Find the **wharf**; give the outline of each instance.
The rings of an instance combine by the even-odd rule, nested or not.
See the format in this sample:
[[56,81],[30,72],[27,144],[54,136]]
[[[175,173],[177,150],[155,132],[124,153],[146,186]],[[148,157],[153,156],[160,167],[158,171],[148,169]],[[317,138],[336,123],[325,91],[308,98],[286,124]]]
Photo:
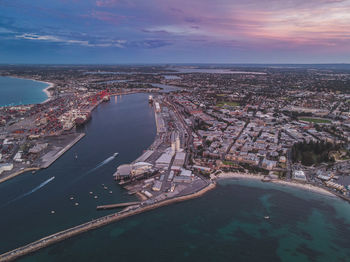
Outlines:
[[80,133],[75,139],[62,149],[54,155],[49,157],[46,160],[41,167],[42,168],[46,168],[50,166],[52,164],[60,157],[66,152],[79,141],[85,136],[85,133]]
[[126,203],[121,203],[105,205],[97,206],[96,209],[99,210],[104,210],[117,208],[122,207],[126,207],[134,205],[137,205],[141,203],[139,202],[124,202]]

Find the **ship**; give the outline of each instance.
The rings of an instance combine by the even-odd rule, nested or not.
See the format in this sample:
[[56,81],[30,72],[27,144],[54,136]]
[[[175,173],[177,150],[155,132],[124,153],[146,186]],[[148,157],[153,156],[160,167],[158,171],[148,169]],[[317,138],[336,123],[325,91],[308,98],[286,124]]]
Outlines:
[[91,115],[90,113],[86,113],[88,114],[78,116],[75,120],[75,124],[78,126],[84,125],[87,122],[91,119]]
[[113,154],[113,157],[116,157],[120,154],[117,152]]

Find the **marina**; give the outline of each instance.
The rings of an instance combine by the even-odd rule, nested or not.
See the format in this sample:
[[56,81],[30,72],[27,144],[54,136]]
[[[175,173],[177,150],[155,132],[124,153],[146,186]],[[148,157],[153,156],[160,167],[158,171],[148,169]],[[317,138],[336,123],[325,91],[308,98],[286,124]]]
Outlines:
[[[155,134],[155,126],[153,109],[149,107],[147,94],[131,94],[120,99],[101,104],[92,112],[92,120],[81,131],[87,135],[59,158],[47,169],[38,170],[34,176],[30,171],[0,184],[0,195],[1,199],[0,212],[8,214],[0,219],[0,228],[7,240],[0,240],[0,253],[2,253],[45,236],[88,221],[115,211],[112,210],[96,211],[96,206],[111,203],[137,201],[136,197],[128,194],[114,182],[111,176],[118,164],[133,161],[153,142]],[[31,190],[54,175],[55,179],[36,192],[28,196],[4,206],[4,204]],[[109,162],[92,171],[96,166],[118,152],[119,155]],[[20,212],[27,212],[26,220],[22,221]],[[128,111],[128,118],[122,117]],[[21,234],[21,238],[16,238],[17,234]],[[38,211],[30,212],[31,208]],[[109,189],[104,189],[101,183]],[[90,150],[92,145],[95,150]],[[75,197],[71,201],[69,197]],[[79,156],[75,159],[75,154]],[[54,210],[54,215],[50,212]],[[73,205],[77,202],[78,206]]]
[[229,0],[211,1],[107,0],[0,1],[0,262],[110,262],[350,262],[350,0],[289,1]]
[[[143,104],[147,104],[152,113],[156,128],[156,136],[151,145],[129,164],[123,164],[119,165],[113,177],[120,183],[112,185],[108,182],[102,183],[100,187],[86,193],[91,198],[99,202],[101,197],[102,202],[97,203],[96,209],[100,212],[109,212],[113,209],[125,208],[115,213],[110,213],[75,226],[59,231],[23,246],[4,253],[0,257],[0,261],[10,261],[66,239],[129,217],[172,204],[199,197],[216,187],[216,183],[192,173],[196,168],[206,172],[211,169],[194,165],[192,170],[186,169],[188,165],[185,150],[190,143],[191,138],[191,131],[186,125],[184,120],[172,102],[168,100],[162,100],[157,96],[150,95],[142,94]],[[107,158],[99,162],[84,173],[73,180],[73,184],[78,182],[108,165],[119,159],[119,153],[114,149]],[[46,168],[52,164],[61,157],[83,137],[89,133],[87,127],[83,132],[64,148],[44,158],[47,164]],[[135,201],[130,200],[123,202],[119,201],[113,203],[112,201],[106,201],[107,195],[111,196],[113,191],[109,189],[123,190],[122,188],[126,189],[129,196],[136,196],[142,201]],[[72,207],[76,210],[86,209],[86,200],[74,192],[69,198]],[[39,189],[49,184],[56,177],[51,177],[29,192],[13,200],[14,203],[34,193]],[[82,152],[76,150],[70,153],[70,162],[80,162]],[[47,214],[53,218],[62,213],[56,208],[50,210]],[[112,100],[103,98],[107,104],[101,104],[100,107],[112,104],[118,104],[118,100]],[[267,212],[261,216],[266,222],[275,219]],[[232,178],[238,174],[231,174]],[[215,176],[211,178],[216,180]]]
[[[37,247],[50,246],[24,257],[18,261],[44,261],[48,259],[62,260],[67,256],[76,260],[89,260],[95,261],[109,259],[116,259],[132,261],[138,261],[142,258],[158,262],[170,258],[187,261],[194,259],[204,259],[208,256],[216,256],[217,261],[226,261],[233,248],[242,251],[237,253],[236,258],[239,262],[251,257],[253,248],[256,255],[263,256],[270,261],[280,261],[280,257],[296,257],[301,261],[306,259],[312,252],[318,252],[317,261],[324,262],[348,257],[349,252],[337,243],[347,243],[348,239],[347,229],[348,217],[350,210],[347,204],[339,200],[293,188],[287,194],[282,186],[272,184],[268,184],[255,180],[231,180],[220,181],[215,190],[211,190],[197,199],[159,208],[161,204],[153,206],[157,209],[150,209],[133,217],[133,211],[126,212],[118,217],[112,215],[94,222],[88,227],[95,229],[86,234],[83,228],[76,236],[77,227],[40,240],[43,246],[38,246],[37,241],[11,255],[17,257],[26,250]],[[161,258],[153,252],[146,252],[155,246],[168,252]],[[306,242],[309,252],[293,252],[290,247],[296,248]],[[187,253],[179,252],[178,246],[168,245],[169,241],[174,244],[177,239],[184,239],[180,248]],[[204,255],[201,246],[192,243],[212,244],[213,248],[207,250]],[[317,231],[312,231],[307,235],[299,233],[311,227],[324,229]],[[104,223],[113,219],[118,222],[98,228],[93,227]],[[334,205],[337,220],[329,210],[330,205]],[[134,252],[133,245],[138,245],[143,242],[139,252]],[[77,237],[61,241],[65,234]],[[265,252],[270,246],[280,252]],[[320,248],[319,243],[327,244],[330,239],[333,246],[326,245]],[[233,234],[240,234],[240,239],[233,238]],[[216,234],[216,242],[212,241],[212,234]],[[154,232],[149,242],[149,232]],[[86,252],[76,252],[82,248]],[[249,221],[245,220],[249,213]],[[228,247],[221,243],[229,243]],[[242,195],[246,197],[242,202]],[[328,226],[323,227],[327,222]],[[270,241],[266,242],[267,237]]]

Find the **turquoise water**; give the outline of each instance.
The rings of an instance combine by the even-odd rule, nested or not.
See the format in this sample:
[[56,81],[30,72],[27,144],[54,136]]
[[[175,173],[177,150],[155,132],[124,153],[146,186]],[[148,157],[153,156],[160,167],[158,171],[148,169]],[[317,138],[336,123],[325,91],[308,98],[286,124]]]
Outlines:
[[[339,261],[349,261],[350,253],[349,245],[350,241],[350,205],[344,201],[303,191],[295,188],[285,188],[278,185],[266,185],[259,181],[244,181],[226,180],[220,182],[217,188],[200,198],[176,204],[131,217],[107,226],[58,243],[19,260],[23,262],[40,261],[198,261],[233,261],[300,262],[315,261],[320,262]],[[267,215],[271,219],[264,219]]]
[[[232,180],[221,180],[216,189],[199,198],[150,211],[83,234],[59,243],[22,258],[18,261],[195,261],[280,261],[284,262],[301,261],[349,261],[350,225],[350,205],[344,201],[295,188],[249,180]],[[121,202],[135,199],[112,180],[112,175],[118,165],[134,161],[153,141],[156,134],[153,109],[148,105],[148,94],[136,94],[116,98],[112,98],[110,102],[101,104],[92,114],[92,119],[83,130],[87,135],[50,167],[35,174],[27,173],[19,176],[0,185],[0,254],[55,232],[104,215],[115,211],[96,211],[96,205]],[[114,152],[121,153],[118,157],[109,161]],[[100,197],[96,200],[89,194],[90,190]],[[44,186],[30,194],[26,194],[44,183]],[[45,184],[53,175],[56,179]],[[102,183],[108,187],[108,191],[103,189]],[[74,201],[69,200],[70,196],[74,196]],[[74,202],[79,202],[79,206],[74,206]],[[56,214],[51,214],[50,210],[55,210]],[[73,158],[77,152],[78,160]],[[26,196],[13,201],[21,195]]]
[[0,76],[0,106],[18,105],[22,105],[40,103],[45,101],[49,97],[42,91],[49,85],[45,83],[32,80],[25,79],[21,79],[9,77],[4,77]]

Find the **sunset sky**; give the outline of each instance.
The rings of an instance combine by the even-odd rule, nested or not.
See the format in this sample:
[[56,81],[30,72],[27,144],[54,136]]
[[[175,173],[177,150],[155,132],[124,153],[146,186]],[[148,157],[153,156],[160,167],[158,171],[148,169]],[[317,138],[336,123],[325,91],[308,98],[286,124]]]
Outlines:
[[35,0],[0,0],[0,63],[213,63],[350,63],[350,1],[334,0]]

